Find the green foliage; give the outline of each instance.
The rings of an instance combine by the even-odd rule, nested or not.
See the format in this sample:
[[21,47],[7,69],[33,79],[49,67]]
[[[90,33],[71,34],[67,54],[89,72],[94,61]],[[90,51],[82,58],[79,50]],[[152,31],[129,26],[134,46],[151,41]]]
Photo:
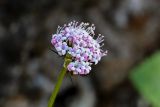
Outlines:
[[155,106],[153,107],[160,107],[160,52],[157,52],[157,53],[153,55],[149,58],[147,59],[141,64],[134,69],[133,70],[131,73],[131,77],[130,75],[132,81],[135,86],[144,97],[147,100],[153,105]]

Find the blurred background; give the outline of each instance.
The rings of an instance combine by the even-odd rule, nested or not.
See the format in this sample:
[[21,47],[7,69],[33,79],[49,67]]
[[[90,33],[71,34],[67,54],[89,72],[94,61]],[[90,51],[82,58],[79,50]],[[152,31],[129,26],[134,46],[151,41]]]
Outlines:
[[87,22],[94,23],[96,27],[96,33],[100,33],[105,36],[105,45],[103,48],[108,50],[108,56],[103,58],[96,66],[93,66],[92,72],[86,76],[72,76],[67,75],[62,86],[57,98],[55,107],[151,107],[151,104],[143,98],[143,97],[135,87],[129,78],[132,69],[144,60],[160,49],[160,0],[0,0],[0,107],[47,107],[47,103],[55,84],[58,75],[63,63],[63,59],[50,50],[51,46],[50,39],[51,41],[51,34],[56,32],[57,27],[74,20],[81,22]]

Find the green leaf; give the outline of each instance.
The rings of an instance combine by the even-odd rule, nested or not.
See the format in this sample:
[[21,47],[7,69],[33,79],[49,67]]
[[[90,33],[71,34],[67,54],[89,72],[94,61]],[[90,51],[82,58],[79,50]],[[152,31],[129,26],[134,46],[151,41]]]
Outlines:
[[144,97],[147,100],[153,105],[156,107],[160,107],[160,52],[157,52],[157,53],[153,55],[149,58],[147,59],[141,64],[134,69],[133,70],[131,73],[131,77],[130,75],[132,81],[135,86]]

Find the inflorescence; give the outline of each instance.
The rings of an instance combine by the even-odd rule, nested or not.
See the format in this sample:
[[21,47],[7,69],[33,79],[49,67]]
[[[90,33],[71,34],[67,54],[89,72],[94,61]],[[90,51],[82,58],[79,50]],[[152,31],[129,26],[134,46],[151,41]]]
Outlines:
[[91,69],[91,65],[93,64],[97,64],[101,59],[101,57],[106,55],[108,51],[104,51],[100,48],[105,44],[101,43],[104,41],[104,35],[103,37],[100,33],[97,38],[98,39],[94,39],[95,33],[94,34],[95,27],[93,24],[90,26],[89,27],[89,23],[85,23],[83,22],[79,23],[75,21],[74,21],[67,24],[66,24],[62,27],[58,26],[57,31],[57,33],[52,35],[52,36],[51,42],[60,56],[64,56],[67,54],[69,54],[72,58],[72,62],[70,62],[68,66],[67,65],[68,70],[74,74],[77,74],[84,75],[89,73]]

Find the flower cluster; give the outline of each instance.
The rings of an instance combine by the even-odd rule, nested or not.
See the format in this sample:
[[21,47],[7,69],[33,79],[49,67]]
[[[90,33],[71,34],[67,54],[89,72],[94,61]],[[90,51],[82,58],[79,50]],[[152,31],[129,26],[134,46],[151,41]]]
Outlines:
[[62,56],[67,54],[71,55],[72,59],[72,61],[68,66],[68,71],[72,72],[74,74],[79,74],[84,75],[89,73],[91,69],[91,65],[93,64],[97,64],[101,59],[101,57],[106,55],[108,51],[104,51],[100,48],[105,44],[101,44],[103,41],[104,40],[102,35],[99,34],[97,38],[95,40],[94,37],[94,33],[95,27],[93,24],[90,26],[89,27],[89,23],[80,23],[73,21],[62,27],[58,27],[57,32],[57,33],[52,35],[51,43],[55,48],[59,55]]

